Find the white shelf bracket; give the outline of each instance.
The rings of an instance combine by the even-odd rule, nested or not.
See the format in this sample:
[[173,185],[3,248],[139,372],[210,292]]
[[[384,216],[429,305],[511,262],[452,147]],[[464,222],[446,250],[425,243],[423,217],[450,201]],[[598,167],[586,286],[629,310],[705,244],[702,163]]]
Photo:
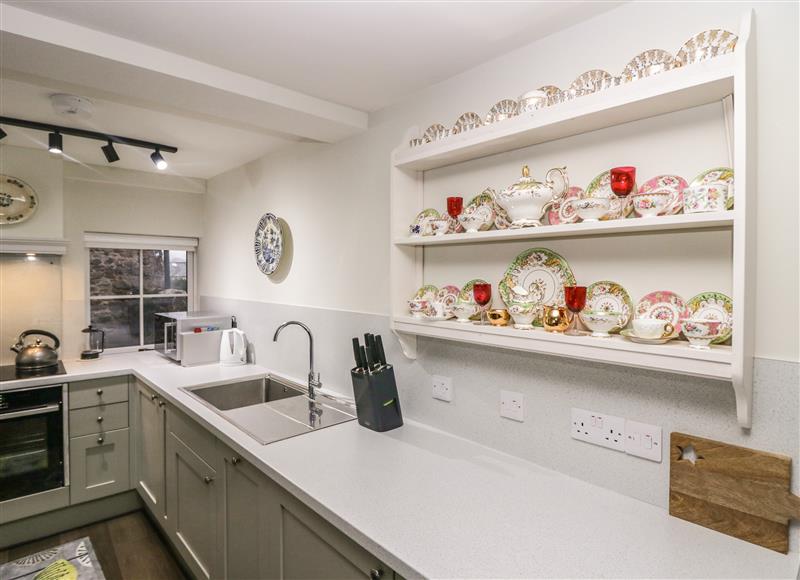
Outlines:
[[403,353],[409,360],[417,360],[417,336],[403,333],[393,330],[393,332],[397,338],[401,346]]

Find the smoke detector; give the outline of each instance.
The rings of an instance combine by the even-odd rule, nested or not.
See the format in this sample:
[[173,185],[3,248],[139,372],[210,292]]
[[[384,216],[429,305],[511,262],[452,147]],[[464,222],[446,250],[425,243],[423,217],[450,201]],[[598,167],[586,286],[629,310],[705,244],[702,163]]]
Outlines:
[[52,94],[50,98],[52,106],[55,112],[60,115],[82,118],[91,118],[93,110],[93,105],[91,100],[85,97],[78,96],[67,94]]

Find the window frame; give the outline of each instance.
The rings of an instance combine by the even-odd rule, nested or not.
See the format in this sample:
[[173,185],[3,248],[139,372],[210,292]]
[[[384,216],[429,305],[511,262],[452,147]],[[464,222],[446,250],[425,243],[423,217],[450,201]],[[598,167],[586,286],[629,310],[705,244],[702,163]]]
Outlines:
[[[161,237],[127,234],[110,234],[86,232],[84,236],[85,289],[85,324],[91,324],[91,300],[115,300],[120,299],[139,300],[139,345],[106,348],[105,351],[117,353],[134,352],[153,348],[155,344],[145,344],[144,321],[144,303],[146,298],[187,297],[187,311],[196,310],[197,270],[197,254],[198,240],[194,238]],[[139,255],[139,293],[130,295],[91,295],[91,249],[113,249],[136,250]],[[187,274],[187,289],[185,294],[144,294],[144,273],[143,254],[145,250],[168,251],[185,251],[187,256],[186,264]]]

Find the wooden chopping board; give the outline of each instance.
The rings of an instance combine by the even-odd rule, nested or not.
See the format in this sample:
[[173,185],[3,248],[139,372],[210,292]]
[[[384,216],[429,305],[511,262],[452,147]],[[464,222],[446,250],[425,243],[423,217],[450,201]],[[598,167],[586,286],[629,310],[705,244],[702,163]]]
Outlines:
[[670,484],[669,513],[674,516],[779,552],[787,553],[789,548],[789,519],[800,519],[800,497],[790,493],[791,457],[745,448],[681,433],[672,432],[670,444]]

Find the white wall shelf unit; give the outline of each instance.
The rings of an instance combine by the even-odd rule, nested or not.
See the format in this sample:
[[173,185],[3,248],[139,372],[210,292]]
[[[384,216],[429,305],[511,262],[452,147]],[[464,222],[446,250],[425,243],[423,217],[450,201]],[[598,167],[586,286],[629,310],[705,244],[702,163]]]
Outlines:
[[439,236],[407,236],[394,239],[395,245],[418,246],[469,244],[509,241],[532,240],[551,238],[583,237],[620,234],[670,232],[678,230],[729,229],[733,226],[735,214],[731,211],[693,214],[680,214],[643,219],[643,218],[580,223],[501,230],[491,230],[482,232],[450,234]]
[[[411,128],[391,157],[390,178],[391,236],[390,259],[392,327],[408,357],[416,358],[418,336],[450,340],[728,381],[734,389],[738,422],[744,429],[752,426],[752,368],[754,331],[755,215],[755,44],[752,10],[744,13],[735,52],[609,89],[445,139],[411,148],[407,141],[420,135],[418,128]],[[425,249],[430,246],[511,242],[549,238],[573,238],[706,230],[725,229],[732,231],[730,262],[735,321],[732,345],[699,352],[680,340],[656,346],[631,343],[620,337],[603,339],[552,334],[539,330],[529,331],[461,324],[453,321],[430,322],[409,317],[407,301],[424,282]],[[425,171],[503,153],[533,145],[719,101],[734,94],[735,104],[732,115],[726,116],[735,177],[735,208],[726,212],[600,222],[423,237],[408,237],[408,224],[423,207]]]

